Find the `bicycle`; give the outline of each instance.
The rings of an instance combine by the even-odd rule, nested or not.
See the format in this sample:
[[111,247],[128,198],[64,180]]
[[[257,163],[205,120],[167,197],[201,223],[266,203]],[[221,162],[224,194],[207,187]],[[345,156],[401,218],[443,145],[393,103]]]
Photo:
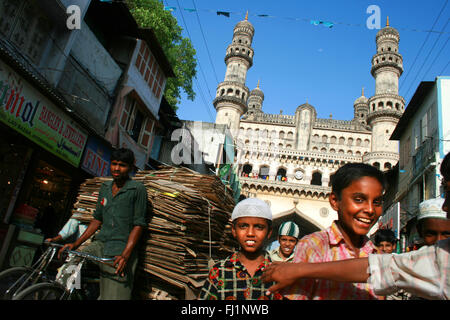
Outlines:
[[[60,268],[54,280],[49,280],[42,282],[36,283],[22,290],[12,297],[13,300],[61,300],[78,299],[85,300],[89,295],[90,285],[98,284],[98,277],[84,277],[85,283],[81,286],[81,272],[82,268],[86,262],[98,262],[114,267],[111,263],[116,258],[101,258],[82,252],[70,250],[63,251],[69,255],[69,256],[66,262],[70,262],[73,259],[72,263],[66,263]],[[63,245],[52,243],[48,243],[55,248],[61,248]]]
[[40,257],[31,267],[29,266],[13,267],[0,272],[0,300],[9,300],[11,299],[24,289],[41,281],[45,281],[53,277],[47,271],[48,267],[53,260],[57,252],[57,246],[49,246],[46,250]]

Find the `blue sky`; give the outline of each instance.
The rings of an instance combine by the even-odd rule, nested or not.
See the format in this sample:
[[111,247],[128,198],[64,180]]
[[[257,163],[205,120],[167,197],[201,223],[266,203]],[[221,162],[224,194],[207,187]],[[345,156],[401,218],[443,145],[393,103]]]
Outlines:
[[[394,1],[376,0],[277,1],[193,0],[163,0],[164,5],[175,9],[172,13],[184,30],[183,35],[192,39],[198,58],[197,78],[194,82],[196,97],[193,102],[183,98],[177,112],[179,119],[214,122],[216,113],[212,104],[217,86],[224,79],[226,67],[224,60],[226,48],[231,42],[235,24],[244,19],[247,10],[255,31],[252,46],[255,52],[254,63],[248,72],[246,84],[251,91],[256,87],[258,80],[265,95],[263,111],[267,113],[280,113],[293,115],[297,107],[307,101],[315,107],[320,118],[328,118],[331,113],[334,119],[349,120],[353,118],[353,101],[361,95],[362,86],[366,97],[373,96],[376,83],[370,73],[372,56],[376,53],[375,37],[378,30],[368,28],[366,22],[372,14],[366,12],[370,5],[379,6],[381,16],[381,27],[385,26],[387,15],[391,25],[400,32],[399,53],[403,56],[404,72],[399,81],[400,93],[408,103],[420,81],[433,81],[437,75],[450,75],[450,3],[446,0],[398,0]],[[332,28],[311,24],[309,20],[320,20],[334,23]],[[218,11],[230,12],[230,17],[216,15]],[[196,12],[185,10],[197,8]],[[260,18],[256,15],[270,15]]]

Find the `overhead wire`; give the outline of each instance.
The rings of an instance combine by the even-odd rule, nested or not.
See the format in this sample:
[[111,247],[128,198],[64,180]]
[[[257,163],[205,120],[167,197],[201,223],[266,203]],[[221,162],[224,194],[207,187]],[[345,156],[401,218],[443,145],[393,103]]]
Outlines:
[[[438,53],[435,57],[429,68],[427,70],[424,75],[425,77],[428,74],[431,68],[434,64],[439,56],[442,52],[443,50],[446,46],[450,38],[450,36],[449,36],[444,44]],[[437,75],[442,75],[442,73],[438,73]],[[449,60],[450,62],[450,59]]]
[[193,5],[196,13],[197,19],[205,45],[206,49],[212,68],[216,81],[217,85],[219,82],[215,68],[211,56],[205,36],[203,30],[197,10],[194,0],[192,0]]
[[[431,32],[428,32],[426,37],[419,50],[412,64],[408,69],[407,73],[406,74],[403,78],[401,83],[399,87],[399,90],[401,90],[403,86],[406,82],[406,80],[408,77],[416,62],[431,34]],[[445,8],[447,4],[448,0],[446,0],[446,1],[440,11],[433,24],[431,28],[433,30],[436,24]]]
[[[207,89],[207,91],[210,97],[210,101],[214,100],[213,99],[210,92],[208,84],[208,81],[207,81],[202,68],[201,65],[199,58],[197,56],[197,60],[200,71],[204,79]],[[183,14],[180,9],[181,16],[183,23],[189,39],[192,39]],[[206,102],[203,98],[204,106],[210,116],[211,121],[214,121],[214,118],[212,116],[211,111]],[[204,98],[203,94],[202,89],[199,83],[198,82],[199,89],[202,97]],[[177,3],[179,8],[181,8],[181,7],[178,0],[176,0]],[[195,75],[194,79],[198,80],[196,76]]]
[[[409,94],[410,90],[413,86],[414,85],[416,80],[425,64],[428,62],[428,59],[435,47],[437,43],[442,35],[442,32],[436,39],[432,47],[428,53],[421,66],[417,72],[415,73],[416,75],[414,79],[411,83],[405,95],[406,96]],[[442,30],[445,30],[450,20],[450,19],[447,19],[447,21]],[[425,78],[425,75],[424,76]]]

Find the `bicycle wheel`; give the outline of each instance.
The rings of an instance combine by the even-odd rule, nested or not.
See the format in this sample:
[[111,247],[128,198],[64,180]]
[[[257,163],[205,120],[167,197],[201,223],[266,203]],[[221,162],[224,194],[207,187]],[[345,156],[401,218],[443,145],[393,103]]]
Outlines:
[[16,292],[17,290],[23,283],[32,270],[27,267],[13,267],[0,272],[0,300],[10,300]]
[[62,286],[57,283],[43,282],[45,283],[38,283],[31,286],[21,291],[15,296],[14,295],[13,300],[59,300],[64,299],[65,290]]

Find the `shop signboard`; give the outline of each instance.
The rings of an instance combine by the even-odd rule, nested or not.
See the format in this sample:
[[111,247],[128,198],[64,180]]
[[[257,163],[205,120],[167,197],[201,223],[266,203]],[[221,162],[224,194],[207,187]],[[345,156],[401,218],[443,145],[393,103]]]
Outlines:
[[84,155],[80,167],[87,172],[95,176],[101,177],[102,176],[110,176],[110,166],[111,148],[104,144],[99,139],[92,136],[89,136],[84,153]]
[[88,135],[77,123],[63,112],[31,85],[8,66],[4,62],[0,61],[0,121],[17,131],[48,151],[77,167],[79,165]]
[[397,239],[400,239],[400,203],[396,202],[386,210],[386,212],[379,218],[378,223],[378,229],[389,229],[393,231],[394,232]]

